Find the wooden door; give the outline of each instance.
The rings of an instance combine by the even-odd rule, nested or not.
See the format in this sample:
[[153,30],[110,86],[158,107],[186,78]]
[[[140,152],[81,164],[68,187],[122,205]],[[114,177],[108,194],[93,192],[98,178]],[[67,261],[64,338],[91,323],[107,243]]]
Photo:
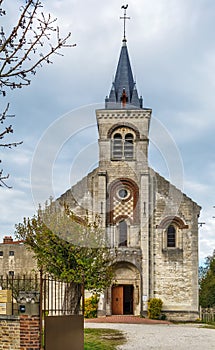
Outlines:
[[112,289],[112,314],[115,315],[123,315],[123,286],[113,286]]

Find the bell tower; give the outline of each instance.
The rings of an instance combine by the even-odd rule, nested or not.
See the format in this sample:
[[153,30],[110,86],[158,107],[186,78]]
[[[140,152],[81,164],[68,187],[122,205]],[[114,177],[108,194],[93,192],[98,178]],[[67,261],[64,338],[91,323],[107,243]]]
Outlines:
[[[123,6],[124,10],[124,33],[120,55],[113,83],[109,94],[105,100],[105,108],[96,111],[97,122],[99,135],[99,162],[98,185],[98,196],[99,202],[102,208],[102,220],[110,247],[118,249],[117,258],[118,263],[123,270],[124,275],[129,274],[130,268],[134,270],[139,279],[137,283],[132,283],[131,290],[135,293],[148,297],[149,283],[148,247],[149,237],[148,227],[149,213],[149,197],[148,140],[151,114],[151,109],[143,107],[143,97],[139,97],[133,75],[129,57],[125,32],[126,10],[128,6]],[[142,301],[140,299],[136,302],[137,310],[133,313],[138,313],[142,312]],[[118,274],[117,279],[124,285],[126,291],[128,287],[125,280]]]
[[[139,97],[132,71],[127,46],[127,40],[125,36],[125,30],[119,59],[113,83],[109,94],[105,100],[105,109],[96,111],[97,120],[99,135],[99,156],[100,166],[106,167],[107,163],[118,164],[122,165],[127,163],[137,172],[148,167],[148,138],[151,114],[151,109],[143,107],[143,98]],[[123,18],[128,18],[125,13]]]

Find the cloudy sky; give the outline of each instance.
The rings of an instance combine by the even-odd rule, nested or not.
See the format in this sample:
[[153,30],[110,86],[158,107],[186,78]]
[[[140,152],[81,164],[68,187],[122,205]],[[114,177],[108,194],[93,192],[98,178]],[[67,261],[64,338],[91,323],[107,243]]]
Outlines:
[[[95,109],[103,106],[104,99],[109,92],[118,61],[123,31],[123,24],[119,18],[122,14],[121,6],[124,2],[117,0],[102,1],[96,0],[46,0],[44,10],[57,18],[62,34],[72,31],[71,44],[76,43],[77,47],[65,49],[63,57],[57,56],[53,58],[53,64],[43,66],[32,80],[31,86],[8,94],[4,101],[1,97],[2,107],[8,100],[11,104],[10,113],[17,115],[13,121],[14,131],[13,139],[17,141],[23,140],[25,144],[15,149],[1,151],[2,165],[6,173],[10,173],[8,184],[12,185],[13,189],[0,188],[0,206],[1,210],[0,231],[0,239],[5,235],[13,235],[15,224],[21,222],[23,217],[33,215],[38,202],[42,202],[51,195],[57,197],[97,165],[98,157],[97,141],[98,137],[95,121]],[[132,18],[127,24],[128,47],[134,75],[137,82],[139,94],[143,96],[145,106],[153,109],[153,119],[151,124],[150,165],[157,171],[183,190],[191,198],[202,206],[200,222],[206,222],[200,229],[200,262],[215,250],[215,207],[214,189],[215,179],[215,155],[214,151],[215,117],[215,46],[214,42],[215,22],[215,2],[210,0],[133,0],[125,2],[129,4],[128,15]],[[14,6],[9,8],[9,0],[5,0],[11,15],[6,26],[13,25],[18,13]],[[157,128],[158,124],[166,134],[168,141],[164,151]],[[166,150],[171,148],[175,150],[170,156],[175,160],[169,163]]]

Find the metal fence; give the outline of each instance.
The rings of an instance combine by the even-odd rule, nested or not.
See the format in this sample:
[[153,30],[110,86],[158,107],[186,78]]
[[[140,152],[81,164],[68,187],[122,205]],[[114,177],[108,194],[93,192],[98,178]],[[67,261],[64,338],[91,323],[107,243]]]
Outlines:
[[70,287],[70,283],[63,282],[56,279],[51,276],[48,275],[44,275],[41,282],[42,283],[41,294],[42,292],[41,304],[43,312],[46,316],[69,315],[71,314],[70,302],[69,293]]
[[215,322],[215,308],[200,308],[200,318],[202,322],[207,323]]
[[12,290],[12,314],[15,315],[19,312],[18,306],[21,304],[30,303],[39,303],[40,313],[41,317],[46,316],[67,315],[71,315],[71,298],[70,296],[71,284],[56,279],[49,275],[45,275],[37,273],[32,275],[22,275],[12,276],[8,275],[0,277],[0,290]]
[[32,275],[19,275],[15,276],[11,275],[1,276],[0,279],[0,290],[11,290],[11,294],[12,296],[11,301],[12,309],[11,307],[12,313],[12,315],[16,315],[20,312],[19,311],[18,305],[22,304],[39,302],[40,288],[40,280],[38,274],[33,274],[35,275],[30,274]]

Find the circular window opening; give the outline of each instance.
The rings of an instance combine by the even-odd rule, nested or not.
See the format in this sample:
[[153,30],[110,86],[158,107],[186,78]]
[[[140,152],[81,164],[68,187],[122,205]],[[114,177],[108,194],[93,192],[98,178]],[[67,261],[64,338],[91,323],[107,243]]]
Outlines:
[[124,189],[120,189],[118,193],[119,197],[122,199],[123,199],[127,198],[129,194],[128,190],[123,188]]

